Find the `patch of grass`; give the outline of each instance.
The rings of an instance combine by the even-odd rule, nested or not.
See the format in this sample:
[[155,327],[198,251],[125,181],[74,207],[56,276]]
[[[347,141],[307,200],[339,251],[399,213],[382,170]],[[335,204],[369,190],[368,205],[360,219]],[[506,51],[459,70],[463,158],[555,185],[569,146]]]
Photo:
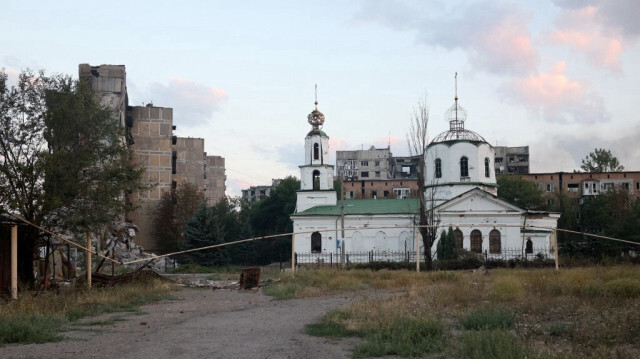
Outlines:
[[602,294],[607,297],[626,298],[637,298],[640,294],[640,282],[638,279],[630,278],[618,278],[610,281],[602,285]]
[[489,296],[496,300],[503,301],[511,301],[515,300],[520,299],[525,295],[524,285],[522,279],[514,276],[504,276],[496,279],[494,281],[489,288]]
[[460,321],[461,326],[468,330],[478,330],[501,329],[507,330],[513,328],[515,319],[515,315],[512,311],[496,306],[481,306],[474,310],[467,311]]
[[39,343],[59,341],[63,338],[57,334],[64,322],[64,318],[57,316],[50,316],[34,314],[20,314],[5,318],[0,321],[0,346],[13,343]]
[[365,341],[354,348],[354,357],[366,357],[390,355],[399,355],[405,357],[412,357],[423,356],[426,354],[441,351],[445,345],[445,327],[441,322],[430,319],[421,319],[415,318],[399,317],[390,323],[368,328],[365,332]]
[[80,326],[105,326],[112,325],[118,322],[124,321],[124,319],[120,317],[112,317],[107,319],[101,320],[96,320],[79,323],[74,324]]
[[477,359],[491,359],[495,358],[506,359],[539,358],[545,357],[527,349],[525,345],[517,338],[508,332],[500,330],[483,330],[481,331],[474,331],[463,334],[459,339],[458,354],[460,358]]
[[295,298],[300,288],[298,284],[289,282],[291,283],[279,283],[273,284],[263,288],[264,294],[268,295],[280,300],[286,299],[290,299]]
[[163,299],[168,297],[168,293],[176,288],[174,285],[157,279],[147,279],[113,288],[103,288],[81,289],[61,294],[45,293],[36,297],[25,292],[16,300],[8,301],[0,305],[0,346],[11,343],[38,343],[59,340],[58,333],[64,330],[65,326],[84,317],[113,312],[132,312],[139,311],[139,307],[146,303]]

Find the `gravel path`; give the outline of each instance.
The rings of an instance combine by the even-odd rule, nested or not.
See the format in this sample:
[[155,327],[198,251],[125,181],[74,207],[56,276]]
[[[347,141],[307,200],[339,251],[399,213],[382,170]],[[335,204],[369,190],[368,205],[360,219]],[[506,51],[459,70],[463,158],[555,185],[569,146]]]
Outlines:
[[115,318],[122,319],[111,324],[79,327],[63,334],[68,339],[57,343],[21,345],[12,345],[0,348],[0,358],[236,358],[348,358],[356,339],[341,339],[337,340],[313,337],[303,334],[305,324],[316,322],[322,315],[335,308],[348,305],[361,295],[349,294],[280,301],[273,300],[258,291],[195,289],[184,289],[174,293],[178,300],[166,300],[141,307],[144,314],[130,314],[116,313],[83,319],[84,323]]

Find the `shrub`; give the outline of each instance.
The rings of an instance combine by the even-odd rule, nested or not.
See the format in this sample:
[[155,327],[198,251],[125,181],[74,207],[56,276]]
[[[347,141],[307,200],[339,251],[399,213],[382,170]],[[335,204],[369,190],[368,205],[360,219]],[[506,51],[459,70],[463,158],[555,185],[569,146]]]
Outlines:
[[526,348],[518,339],[511,334],[507,332],[499,330],[482,330],[484,331],[470,332],[466,333],[461,337],[459,342],[458,353],[461,358],[478,359],[496,358],[505,359],[514,359],[531,358],[535,356],[528,355]]

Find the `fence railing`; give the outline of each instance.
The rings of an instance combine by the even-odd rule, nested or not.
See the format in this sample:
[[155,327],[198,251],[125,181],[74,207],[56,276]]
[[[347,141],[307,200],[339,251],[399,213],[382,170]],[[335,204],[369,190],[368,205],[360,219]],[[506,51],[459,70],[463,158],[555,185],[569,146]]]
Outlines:
[[[381,262],[416,262],[416,251],[399,251],[395,252],[389,251],[363,251],[361,252],[349,252],[345,253],[344,260],[347,265],[360,263]],[[548,252],[548,248],[534,248],[529,251],[523,251],[522,249],[510,248],[501,249],[500,253],[490,253],[487,251],[478,254],[483,256],[485,260],[522,260],[551,259],[554,257]],[[320,267],[339,267],[341,262],[341,254],[338,252],[325,252],[321,253],[301,252],[296,252],[295,257],[296,265],[302,265]]]

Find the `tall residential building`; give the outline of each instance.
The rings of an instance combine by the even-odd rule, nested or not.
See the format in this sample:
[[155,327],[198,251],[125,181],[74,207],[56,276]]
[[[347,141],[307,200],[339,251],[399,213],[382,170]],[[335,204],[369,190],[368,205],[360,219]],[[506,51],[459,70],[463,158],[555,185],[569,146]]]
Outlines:
[[134,212],[129,214],[128,218],[134,222],[139,230],[136,236],[136,242],[144,248],[152,250],[157,248],[157,244],[152,234],[154,214],[155,210],[163,195],[172,189],[174,169],[172,141],[173,109],[148,105],[131,107],[130,112],[133,122],[131,133],[133,142],[129,147],[132,153],[132,159],[135,164],[144,168],[143,182],[153,187],[147,190],[132,194],[132,201],[139,206]]
[[226,186],[225,183],[226,179],[225,164],[225,159],[220,156],[206,156],[205,165],[206,163],[205,180],[205,196],[208,206],[212,206],[216,204],[225,197]]
[[132,221],[138,228],[136,242],[147,250],[152,251],[160,247],[152,234],[152,226],[156,208],[163,195],[173,189],[179,183],[190,182],[205,192],[208,205],[213,205],[225,196],[225,159],[219,156],[207,156],[204,150],[204,138],[178,138],[172,133],[175,129],[172,108],[149,105],[129,107],[126,83],[126,71],[124,65],[109,65],[91,66],[87,64],[79,64],[79,78],[88,81],[102,105],[112,110],[114,118],[118,119],[125,129],[123,140],[129,147],[134,163],[145,169],[143,180],[151,189],[131,194],[128,199],[139,206],[134,212],[127,214],[127,219]]
[[378,149],[373,146],[366,150],[342,151],[336,151],[337,176],[342,177],[345,181],[360,180],[367,180],[371,179],[383,180],[392,178],[391,165],[391,159],[392,155],[389,148]]
[[510,147],[500,146],[494,146],[495,155],[494,159],[495,167],[495,174],[525,174],[529,173],[529,146]]

